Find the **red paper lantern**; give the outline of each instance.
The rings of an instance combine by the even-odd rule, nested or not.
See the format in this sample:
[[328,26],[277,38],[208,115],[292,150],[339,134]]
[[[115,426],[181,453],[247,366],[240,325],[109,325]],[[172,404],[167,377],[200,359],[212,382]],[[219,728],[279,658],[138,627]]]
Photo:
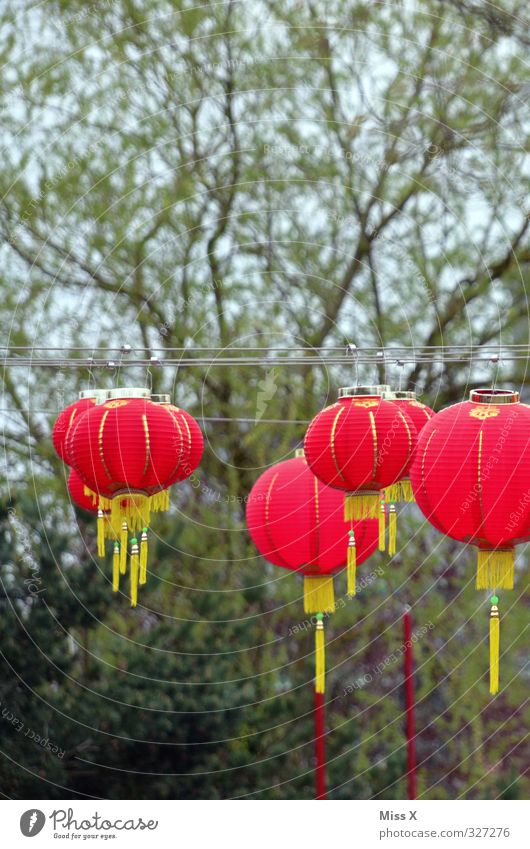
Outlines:
[[372,521],[345,522],[340,492],[326,486],[313,475],[304,457],[298,456],[277,464],[263,473],[253,486],[247,502],[246,514],[248,529],[256,546],[264,558],[275,565],[299,572],[304,575],[304,604],[306,612],[333,612],[334,598],[332,574],[346,565],[346,542],[353,539],[357,565],[363,562],[377,547],[377,523]]
[[381,394],[362,394],[362,387],[340,389],[338,402],[321,411],[312,421],[305,436],[304,447],[307,461],[313,473],[324,483],[345,492],[345,519],[379,518],[381,491],[402,478],[412,456],[416,435],[414,424],[403,410],[383,398]]
[[316,665],[315,688],[318,695],[324,692],[325,667],[323,614],[333,612],[335,608],[333,574],[345,565],[345,540],[349,538],[349,551],[355,553],[353,571],[376,549],[378,537],[377,522],[369,520],[345,523],[341,493],[322,484],[311,472],[301,451],[295,458],[281,462],[264,472],[254,485],[248,499],[246,511],[247,525],[253,541],[263,557],[275,565],[304,574],[304,608],[306,613],[316,613]]
[[131,578],[131,604],[136,605],[138,583],[145,584],[147,576],[147,531],[152,511],[168,509],[169,504],[168,489],[172,484],[189,476],[197,466],[203,451],[202,434],[192,417],[166,403],[155,403],[145,397],[146,391],[128,390],[115,390],[116,395],[103,403],[92,406],[81,415],[68,434],[67,451],[73,466],[87,488],[98,494],[98,550],[104,554],[105,512],[109,512],[108,521],[114,541],[113,589],[119,588],[119,574],[125,574],[129,531],[141,531],[141,544],[134,536],[131,542],[130,570]]
[[[518,393],[505,390],[482,389],[471,391],[470,400],[447,408],[435,415],[424,427],[419,437],[417,448],[410,472],[411,483],[417,503],[425,516],[434,527],[451,538],[476,546],[478,550],[476,585],[478,589],[512,589],[514,579],[514,545],[530,540],[530,501],[528,497],[530,474],[530,407],[520,403]],[[492,601],[491,691],[496,692],[498,685],[498,597],[494,595]]]

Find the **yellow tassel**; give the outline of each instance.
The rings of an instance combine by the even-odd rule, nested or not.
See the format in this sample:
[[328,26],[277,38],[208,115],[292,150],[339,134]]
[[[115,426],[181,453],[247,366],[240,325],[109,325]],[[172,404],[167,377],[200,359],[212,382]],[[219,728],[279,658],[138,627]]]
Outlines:
[[132,538],[131,543],[130,570],[130,591],[131,607],[135,607],[137,604],[138,584],[139,570],[139,550],[136,538]]
[[324,694],[325,690],[325,637],[323,619],[323,613],[317,613],[317,617],[315,636],[315,692]]
[[115,496],[110,503],[110,521],[115,534],[118,536],[123,522],[126,522],[129,530],[134,531],[142,529],[150,524],[151,498],[142,493],[134,492],[129,492]]
[[384,492],[386,500],[389,502],[407,502],[411,503],[415,502],[413,491],[411,486],[410,479],[404,478],[385,488]]
[[380,494],[372,492],[360,493],[348,493],[345,495],[344,510],[344,518],[346,522],[350,522],[354,520],[373,519],[378,519],[379,515],[380,499]]
[[500,622],[497,596],[491,596],[490,627],[490,635],[489,639],[490,655],[490,694],[496,694],[499,689],[499,666],[500,644]]
[[388,552],[390,556],[393,556],[396,552],[397,524],[397,517],[396,508],[394,504],[389,504],[389,519],[388,523],[389,527],[389,533]]
[[386,543],[385,535],[386,533],[386,506],[385,501],[383,498],[381,501],[379,517],[379,551],[385,551]]
[[105,519],[103,511],[100,509],[98,509],[97,520],[97,539],[98,557],[105,557]]
[[139,583],[142,585],[146,583],[147,579],[148,544],[147,530],[145,527],[141,535],[140,554],[140,570]]
[[127,547],[128,537],[128,529],[127,522],[124,521],[121,526],[120,541],[120,572],[122,575],[126,573]]
[[116,541],[114,545],[113,560],[113,591],[117,592],[119,588],[120,561],[120,550],[119,543]]
[[513,549],[502,550],[498,549],[490,550],[478,549],[476,581],[476,589],[513,589],[514,583],[514,553]]
[[410,480],[409,478],[405,478],[400,481],[401,493],[401,500],[408,503],[415,503],[415,499]]
[[354,597],[356,594],[356,548],[354,532],[352,528],[349,533],[349,537],[347,557],[347,593],[350,597]]
[[154,512],[158,512],[167,511],[169,508],[169,490],[164,490],[158,493],[157,493],[151,497],[151,510]]
[[84,495],[92,500],[92,504],[95,508],[96,505],[101,506],[99,503],[100,496],[88,487],[89,486],[84,485]]
[[307,613],[314,613],[323,612],[330,613],[334,611],[335,607],[333,580],[333,576],[304,576],[304,611]]

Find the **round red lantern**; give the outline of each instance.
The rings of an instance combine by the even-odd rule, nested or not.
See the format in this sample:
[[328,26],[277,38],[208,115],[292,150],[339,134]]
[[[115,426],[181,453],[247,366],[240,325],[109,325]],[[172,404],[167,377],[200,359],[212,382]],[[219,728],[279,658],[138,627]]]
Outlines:
[[152,511],[168,509],[168,487],[194,472],[202,454],[203,442],[198,425],[191,427],[189,415],[169,409],[171,405],[154,402],[145,397],[146,390],[122,390],[109,391],[110,398],[103,403],[94,405],[84,412],[70,429],[67,444],[67,451],[73,466],[87,488],[97,494],[99,510],[109,512],[108,520],[114,540],[113,585],[117,589],[117,575],[125,573],[129,531],[141,531],[140,547],[135,536],[131,541],[131,604],[136,605],[138,583],[145,583],[147,575],[147,531]]
[[325,667],[324,658],[323,613],[333,613],[335,607],[333,574],[345,566],[345,540],[349,538],[349,551],[354,552],[353,570],[376,549],[378,539],[377,522],[369,520],[345,523],[342,500],[339,492],[326,486],[313,475],[301,451],[294,458],[278,463],[263,473],[253,486],[247,502],[246,513],[247,525],[253,541],[263,557],[275,565],[304,574],[304,609],[306,613],[316,613],[316,693],[324,692]]
[[[279,463],[264,472],[254,485],[248,499],[246,511],[247,525],[253,541],[264,558],[275,565],[299,572],[304,575],[304,608],[307,613],[332,612],[334,608],[334,595],[332,574],[346,565],[346,543],[350,541],[348,548],[355,553],[354,568],[365,560],[377,547],[377,522],[369,521],[345,522],[341,494],[325,485],[313,475],[301,451],[299,456]],[[348,587],[354,595],[355,585]]]
[[370,386],[368,395],[363,393],[363,387],[340,388],[338,401],[320,412],[311,422],[305,437],[304,450],[311,471],[324,483],[345,492],[345,518],[350,519],[379,518],[381,491],[402,478],[412,456],[416,435],[414,424],[403,410],[383,398],[380,390],[378,395]]
[[[417,504],[430,523],[447,536],[477,547],[478,554],[476,589],[512,589],[514,580],[514,545],[530,540],[530,501],[528,497],[530,460],[530,407],[519,402],[519,393],[508,390],[480,389],[471,392],[470,400],[447,408],[433,416],[422,429],[410,472],[411,482]],[[498,597],[494,595],[492,601],[492,659],[491,690],[495,693],[498,687]]]

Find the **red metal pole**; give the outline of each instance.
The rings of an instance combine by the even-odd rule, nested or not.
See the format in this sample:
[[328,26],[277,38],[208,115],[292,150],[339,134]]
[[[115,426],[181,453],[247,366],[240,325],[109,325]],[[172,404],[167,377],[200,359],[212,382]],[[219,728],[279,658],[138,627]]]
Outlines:
[[417,796],[417,788],[415,730],[415,700],[414,695],[413,644],[411,639],[412,633],[412,619],[410,609],[406,609],[403,615],[404,659],[404,683],[406,718],[407,756],[407,794],[409,800],[415,800]]
[[315,735],[315,751],[316,765],[315,769],[316,791],[316,800],[326,800],[325,759],[325,717],[324,694],[315,692],[314,711]]

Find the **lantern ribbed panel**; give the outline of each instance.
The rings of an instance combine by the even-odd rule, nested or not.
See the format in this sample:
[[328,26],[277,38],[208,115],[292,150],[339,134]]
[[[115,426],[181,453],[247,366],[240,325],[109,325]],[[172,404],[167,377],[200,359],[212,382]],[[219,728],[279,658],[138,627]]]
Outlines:
[[410,472],[411,483],[417,503],[425,516],[439,531],[457,540],[490,549],[508,547],[530,539],[530,407],[520,403],[489,405],[467,401],[450,407],[436,414],[422,429]]
[[312,472],[326,485],[348,492],[376,491],[388,486],[403,477],[412,455],[416,438],[415,426],[405,412],[395,406],[394,402],[384,400],[378,396],[356,396],[341,398],[333,405],[321,411],[312,421],[305,436],[304,452]]
[[71,429],[77,422],[80,416],[89,409],[95,406],[95,398],[83,398],[73,403],[64,409],[59,415],[54,425],[52,433],[52,441],[57,454],[66,464],[72,465],[68,454],[68,439]]
[[164,405],[153,403],[146,399],[133,398],[108,401],[85,412],[71,430],[68,441],[68,450],[73,466],[87,486],[101,495],[110,498],[119,492],[131,490],[151,495],[168,487],[177,480],[190,475],[194,470],[189,460],[190,454],[183,428],[178,426],[177,420]]
[[187,478],[198,466],[202,457],[204,446],[203,436],[196,419],[184,410],[168,403],[167,405],[163,405],[171,414],[177,422],[177,426],[182,434],[184,447],[183,450],[182,461],[180,465],[174,482],[181,481]]
[[424,426],[436,413],[428,406],[414,399],[392,399],[392,403],[398,407],[407,415],[414,425],[418,435]]
[[[352,526],[343,519],[343,499],[341,493],[322,484],[311,472],[304,457],[297,457],[277,464],[261,475],[252,488],[247,502],[246,515],[249,532],[256,546],[264,558],[275,565],[298,571],[305,575],[327,575],[345,566],[346,562],[348,533]],[[357,564],[362,563],[378,546],[378,522],[371,520],[353,522],[357,549]]]

